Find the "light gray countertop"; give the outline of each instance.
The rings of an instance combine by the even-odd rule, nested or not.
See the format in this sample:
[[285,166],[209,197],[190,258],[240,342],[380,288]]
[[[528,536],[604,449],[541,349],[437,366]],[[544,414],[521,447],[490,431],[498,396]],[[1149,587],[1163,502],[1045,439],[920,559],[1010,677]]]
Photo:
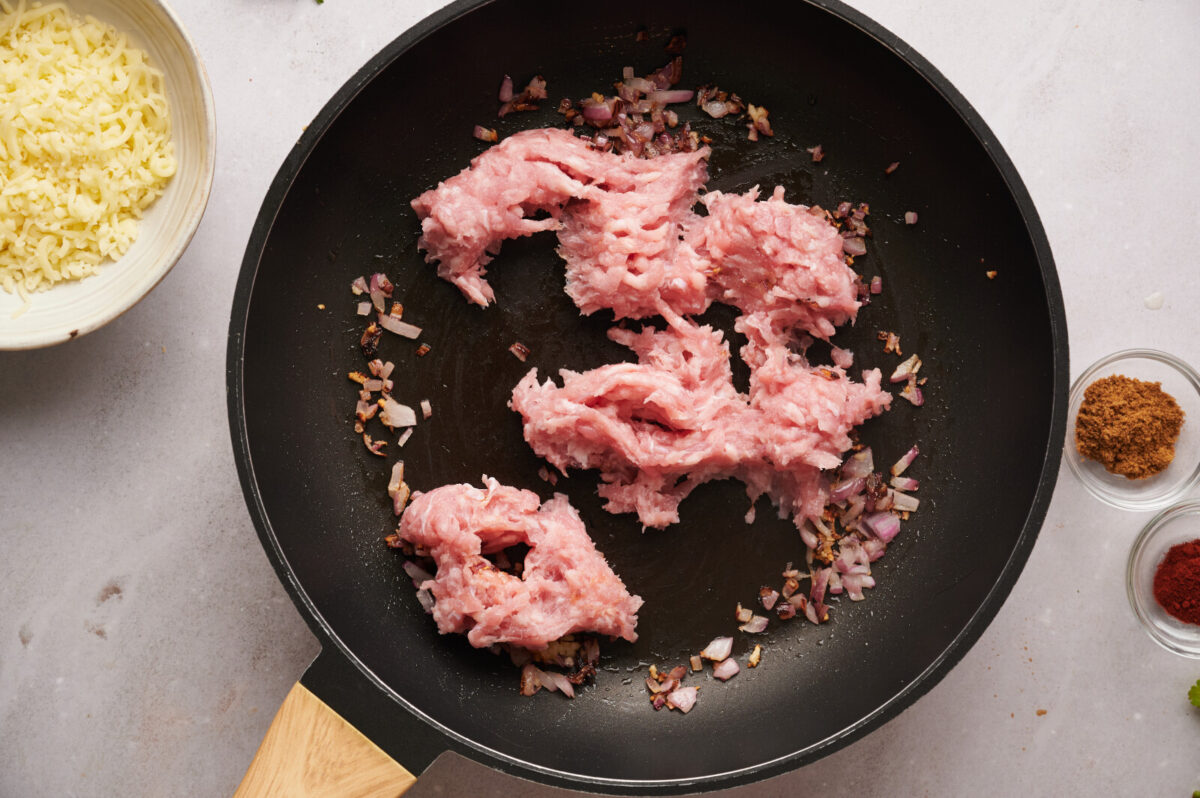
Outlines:
[[[273,175],[305,126],[345,80],[386,43],[442,4],[440,0],[174,0],[208,67],[218,111],[218,168],[208,213],[182,262],[146,300],[105,328],[57,349],[0,355],[0,796],[223,796],[232,794],[285,694],[318,649],[268,563],[245,508],[232,457],[225,405],[225,346],[234,283],[255,215]],[[854,0],[853,5],[898,35],[942,71],[986,120],[1018,168],[1038,208],[1057,261],[1069,322],[1072,377],[1103,355],[1132,345],[1164,349],[1200,366],[1200,281],[1193,276],[1200,245],[1200,6],[1191,1],[962,3],[955,0]],[[763,794],[948,795],[1188,795],[1200,786],[1200,713],[1186,703],[1186,690],[1200,675],[1200,662],[1168,654],[1142,634],[1126,602],[1123,578],[1128,545],[1149,515],[1111,510],[1090,497],[1064,467],[1042,533],[1021,578],[991,626],[955,669],[915,705],[861,741],[764,786]],[[1149,310],[1143,299],[1155,291],[1166,295],[1162,309]]]

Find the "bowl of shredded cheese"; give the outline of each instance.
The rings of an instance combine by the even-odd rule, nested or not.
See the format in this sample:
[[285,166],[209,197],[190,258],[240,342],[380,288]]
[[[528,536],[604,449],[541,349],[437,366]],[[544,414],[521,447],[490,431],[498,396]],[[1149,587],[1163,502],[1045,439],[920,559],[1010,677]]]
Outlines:
[[134,305],[161,281],[183,254],[203,217],[212,183],[215,159],[215,110],[207,75],[193,44],[172,10],[157,0],[71,0],[67,3],[0,0],[0,349],[27,349],[60,343],[99,328]]

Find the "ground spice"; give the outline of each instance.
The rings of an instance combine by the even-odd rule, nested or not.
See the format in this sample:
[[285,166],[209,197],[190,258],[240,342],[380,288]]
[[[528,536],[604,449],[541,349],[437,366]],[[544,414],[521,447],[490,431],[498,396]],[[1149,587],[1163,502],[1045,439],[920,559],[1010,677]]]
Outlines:
[[1157,568],[1153,583],[1154,596],[1162,608],[1174,617],[1186,623],[1200,625],[1200,538],[1189,542],[1178,544],[1169,549]]
[[1081,456],[1101,463],[1107,471],[1133,479],[1144,479],[1161,472],[1172,462],[1184,415],[1175,399],[1161,389],[1161,383],[1138,380],[1121,375],[1113,375],[1096,380],[1086,388],[1083,401],[1077,415],[1075,434],[1077,448]]

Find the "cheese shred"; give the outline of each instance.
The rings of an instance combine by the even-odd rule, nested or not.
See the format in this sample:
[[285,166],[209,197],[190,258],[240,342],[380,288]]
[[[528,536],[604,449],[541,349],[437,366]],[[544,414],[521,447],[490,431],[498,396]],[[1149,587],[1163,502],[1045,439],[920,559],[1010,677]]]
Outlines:
[[133,243],[143,211],[159,197],[177,168],[162,72],[148,64],[147,53],[131,45],[124,34],[92,17],[75,17],[63,3],[16,5],[0,0],[0,288],[21,296],[95,273],[103,261],[119,259]]

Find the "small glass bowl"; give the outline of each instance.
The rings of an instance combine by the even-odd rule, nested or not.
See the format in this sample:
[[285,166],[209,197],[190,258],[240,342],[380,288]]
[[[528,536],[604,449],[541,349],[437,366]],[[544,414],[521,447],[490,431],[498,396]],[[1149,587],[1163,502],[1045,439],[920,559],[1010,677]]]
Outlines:
[[1148,634],[1156,643],[1177,654],[1200,659],[1200,625],[1187,624],[1168,614],[1154,598],[1153,581],[1156,570],[1168,550],[1175,545],[1200,538],[1200,500],[1193,500],[1175,505],[1159,513],[1142,530],[1132,546],[1127,565],[1126,584],[1128,597],[1135,614]]
[[[1079,376],[1070,390],[1065,456],[1071,470],[1093,495],[1112,506],[1127,510],[1159,510],[1177,501],[1200,482],[1200,375],[1188,364],[1167,353],[1145,349],[1131,349],[1115,353],[1098,361]],[[1138,380],[1161,383],[1162,390],[1171,395],[1185,414],[1172,463],[1160,473],[1144,479],[1132,479],[1108,472],[1101,463],[1081,456],[1075,442],[1076,419],[1086,388],[1098,379],[1113,375],[1122,375]]]

